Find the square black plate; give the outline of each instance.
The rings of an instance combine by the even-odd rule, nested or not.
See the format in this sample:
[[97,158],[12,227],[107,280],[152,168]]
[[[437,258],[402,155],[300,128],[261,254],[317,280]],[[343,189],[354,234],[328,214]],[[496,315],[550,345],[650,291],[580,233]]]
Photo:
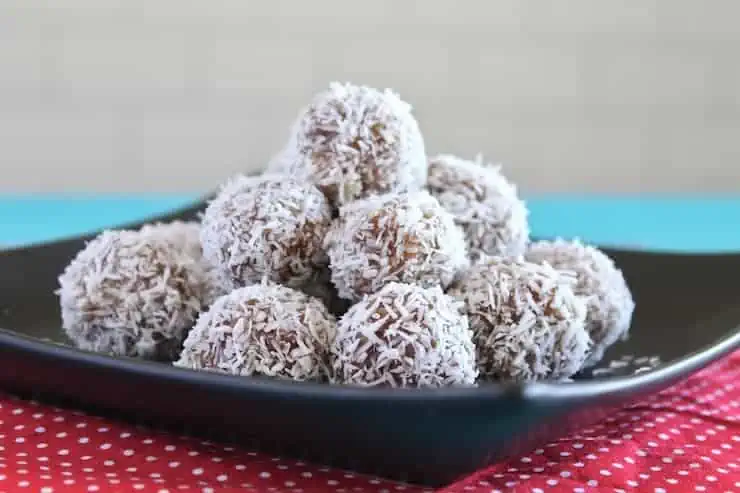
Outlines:
[[[577,376],[573,383],[510,385],[487,384],[474,389],[413,390],[409,389],[364,389],[229,376],[179,369],[168,365],[82,352],[71,347],[61,331],[58,300],[54,294],[58,275],[90,236],[0,251],[0,385],[7,390],[40,399],[60,401],[114,416],[259,448],[266,451],[402,480],[434,485],[444,484],[508,455],[519,453],[545,440],[556,438],[575,428],[588,426],[614,409],[663,389],[740,346],[740,254],[704,255],[664,254],[611,249],[606,251],[623,270],[637,302],[630,339],[611,348],[601,366]],[[194,219],[204,206],[200,203],[150,220]]]

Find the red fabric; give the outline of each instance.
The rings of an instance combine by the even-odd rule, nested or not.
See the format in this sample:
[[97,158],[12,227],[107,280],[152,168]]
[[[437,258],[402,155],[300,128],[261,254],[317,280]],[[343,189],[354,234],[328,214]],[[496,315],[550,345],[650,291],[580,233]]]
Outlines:
[[[125,492],[226,491],[243,490],[283,492],[372,493],[402,491],[417,493],[430,490],[263,455],[188,438],[169,435],[4,396],[0,398],[0,492],[33,491],[37,492],[84,491]],[[642,403],[624,409],[596,425],[478,473],[442,490],[446,492],[621,492],[713,492],[740,491],[740,381],[740,351],[686,381]]]

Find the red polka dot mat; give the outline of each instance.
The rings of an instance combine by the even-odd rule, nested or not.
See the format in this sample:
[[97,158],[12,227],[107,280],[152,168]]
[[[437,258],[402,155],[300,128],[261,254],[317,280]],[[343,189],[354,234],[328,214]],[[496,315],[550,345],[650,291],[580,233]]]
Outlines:
[[[293,460],[270,457],[254,452],[157,432],[3,395],[0,399],[0,492],[169,492],[182,491],[215,492],[229,491],[353,493],[425,492],[431,489],[334,470]],[[484,470],[438,491],[451,493],[544,492],[740,492],[740,351],[687,380],[640,403],[618,411],[600,423]]]

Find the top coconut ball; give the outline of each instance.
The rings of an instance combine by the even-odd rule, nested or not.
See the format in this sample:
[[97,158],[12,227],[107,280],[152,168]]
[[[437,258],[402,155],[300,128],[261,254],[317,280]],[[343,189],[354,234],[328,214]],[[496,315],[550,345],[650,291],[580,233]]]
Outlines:
[[335,208],[361,198],[398,191],[420,189],[426,181],[427,169],[424,141],[410,105],[389,89],[381,91],[373,88],[345,83],[332,83],[327,90],[318,93],[297,119],[286,147],[270,164],[270,171],[297,173],[305,175],[324,193]]

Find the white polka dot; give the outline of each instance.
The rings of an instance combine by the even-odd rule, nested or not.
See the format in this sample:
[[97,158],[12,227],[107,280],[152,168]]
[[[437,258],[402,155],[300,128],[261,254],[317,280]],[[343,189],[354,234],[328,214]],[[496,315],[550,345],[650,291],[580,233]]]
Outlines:
[[53,488],[48,486],[47,486],[40,488],[40,493],[53,493]]
[[272,475],[268,472],[260,472],[259,477],[265,479],[272,477],[270,476]]
[[147,456],[145,460],[148,462],[154,462],[158,460],[158,458],[154,456]]
[[134,455],[134,451],[135,450],[127,449],[123,451],[123,455],[126,456],[132,456]]
[[595,487],[599,485],[598,481],[594,480],[589,480],[587,483],[588,486]]
[[192,470],[192,474],[198,476],[198,475],[202,475],[204,471],[202,468],[195,468]]
[[710,482],[716,482],[717,480],[716,476],[708,475],[705,479]]
[[528,457],[523,457],[519,460],[524,463],[528,463],[532,462],[532,459]]
[[626,483],[628,486],[632,487],[636,487],[640,484],[636,481],[632,480],[627,480]]
[[561,471],[560,474],[561,477],[566,478],[570,477],[571,475],[572,474],[568,471]]
[[63,482],[63,484],[67,485],[71,485],[75,484],[75,480],[71,479],[65,479]]
[[131,486],[136,490],[143,490],[145,487],[145,485],[143,484],[138,483]]
[[58,451],[58,455],[69,455],[69,450],[67,449],[62,449]]
[[30,482],[25,480],[22,480],[17,483],[18,486],[24,488],[29,486],[30,484]]
[[694,489],[695,489],[695,491],[703,492],[706,491],[706,487],[702,485],[696,485]]
[[224,482],[228,480],[228,476],[224,474],[223,474],[216,477],[216,480],[220,482]]
[[672,485],[674,485],[678,484],[678,480],[677,480],[674,478],[668,478],[667,477],[666,482]]
[[654,493],[666,493],[666,490],[660,487],[658,487],[654,489]]
[[109,443],[102,443],[99,448],[102,450],[107,450],[111,448],[113,446]]
[[549,479],[545,482],[550,486],[555,486],[558,484],[558,480],[554,479]]
[[96,485],[91,485],[86,489],[90,492],[92,492],[99,491],[99,487]]
[[334,480],[328,480],[327,483],[327,485],[332,486],[337,486],[339,484],[338,481]]
[[600,474],[604,476],[611,476],[611,472],[605,469],[601,469],[603,470],[600,470]]
[[688,471],[683,470],[679,470],[678,473],[679,475],[684,476],[688,475],[689,474]]

